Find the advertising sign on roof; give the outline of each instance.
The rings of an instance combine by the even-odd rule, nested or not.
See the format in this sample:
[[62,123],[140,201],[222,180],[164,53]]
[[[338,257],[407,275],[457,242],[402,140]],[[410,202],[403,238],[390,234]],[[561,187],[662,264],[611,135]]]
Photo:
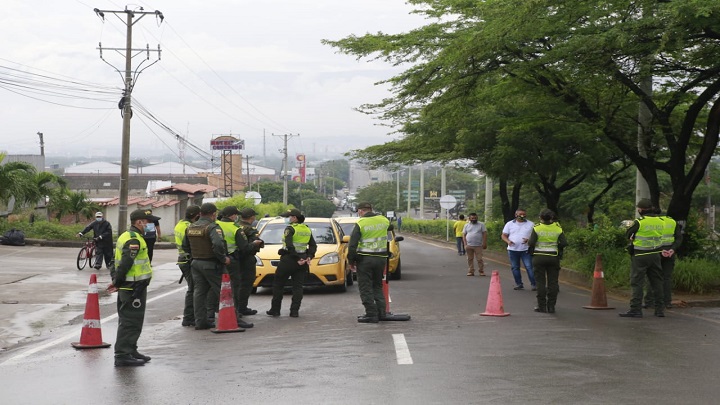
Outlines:
[[244,141],[234,137],[230,136],[223,136],[210,140],[211,150],[244,150]]

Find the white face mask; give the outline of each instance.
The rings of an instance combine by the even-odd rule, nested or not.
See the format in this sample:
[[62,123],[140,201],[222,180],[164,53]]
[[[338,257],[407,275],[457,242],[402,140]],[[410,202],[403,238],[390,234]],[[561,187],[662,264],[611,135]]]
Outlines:
[[284,219],[284,223],[286,224],[290,224],[290,219],[289,217],[285,217]]
[[101,217],[96,217],[96,221],[99,222],[100,222],[104,219]]

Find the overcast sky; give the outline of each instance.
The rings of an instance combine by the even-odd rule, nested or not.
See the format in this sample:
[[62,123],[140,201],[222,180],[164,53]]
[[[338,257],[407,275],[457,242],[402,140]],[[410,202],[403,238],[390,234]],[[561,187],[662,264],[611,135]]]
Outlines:
[[[338,153],[392,140],[388,129],[369,117],[352,109],[364,104],[377,102],[389,95],[386,87],[374,85],[400,71],[382,62],[356,61],[354,57],[335,53],[335,49],[321,44],[320,39],[340,39],[352,34],[406,32],[424,23],[403,0],[215,0],[204,2],[177,0],[151,0],[128,5],[128,9],[160,10],[166,18],[162,24],[151,14],[136,22],[133,31],[133,48],[163,49],[161,60],[140,74],[132,97],[159,120],[209,152],[209,140],[216,135],[231,134],[245,140],[249,156],[263,157],[263,132],[268,155],[278,153],[283,141],[273,134],[301,134],[288,142],[289,153]],[[107,49],[103,51],[104,63],[97,48],[125,48],[125,24],[115,16],[106,12],[104,23],[92,10],[124,10],[126,3],[104,0],[4,0],[0,23],[0,37],[4,38],[0,60],[0,123],[0,149],[13,154],[40,153],[38,131],[44,134],[46,155],[84,155],[90,158],[104,156],[119,158],[122,122],[117,106],[123,84],[121,75],[113,67],[124,71],[124,54]],[[178,152],[177,141],[136,110],[132,121],[131,156]],[[145,57],[144,53],[133,58],[133,68]],[[199,155],[187,150],[187,160],[197,159]],[[154,52],[143,66],[157,59]],[[59,93],[52,97],[47,90]]]

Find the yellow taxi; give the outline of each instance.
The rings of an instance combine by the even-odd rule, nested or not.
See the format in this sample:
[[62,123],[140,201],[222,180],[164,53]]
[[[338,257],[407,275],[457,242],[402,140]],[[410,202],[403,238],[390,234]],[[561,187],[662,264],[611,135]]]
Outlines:
[[[310,228],[317,246],[317,252],[310,264],[310,273],[306,278],[304,286],[335,286],[341,291],[346,291],[348,286],[353,285],[353,277],[347,262],[347,243],[343,242],[343,230],[334,219],[310,217],[305,219],[304,224]],[[256,255],[256,277],[253,287],[272,287],[276,269],[280,259],[278,251],[282,246],[282,240],[284,231],[287,226],[282,218],[273,218],[266,222],[260,230],[259,237],[266,244]]]
[[[393,280],[397,280],[401,279],[401,273],[400,242],[405,239],[401,236],[396,236],[393,228],[388,233],[389,250],[390,254],[389,261],[389,279]],[[359,217],[339,217],[335,219],[341,226],[345,235],[350,236],[356,223],[359,219]]]

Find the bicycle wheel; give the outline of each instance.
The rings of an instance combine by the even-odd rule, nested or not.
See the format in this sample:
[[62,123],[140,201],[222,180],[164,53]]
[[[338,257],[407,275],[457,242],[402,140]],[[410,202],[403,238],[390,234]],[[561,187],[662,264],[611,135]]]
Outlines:
[[83,270],[86,266],[89,261],[88,252],[86,248],[87,247],[82,247],[77,257],[77,266],[78,270]]
[[[96,247],[94,246],[88,249],[88,261],[90,266],[93,267],[97,264],[96,259]],[[102,258],[99,259],[102,260]]]

